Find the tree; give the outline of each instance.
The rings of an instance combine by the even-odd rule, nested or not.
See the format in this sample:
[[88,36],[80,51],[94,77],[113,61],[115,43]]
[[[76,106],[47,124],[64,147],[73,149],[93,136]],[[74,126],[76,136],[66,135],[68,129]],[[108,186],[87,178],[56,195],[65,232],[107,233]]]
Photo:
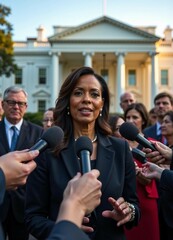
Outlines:
[[34,113],[29,112],[25,113],[24,118],[26,120],[39,125],[42,126],[43,126],[42,122],[43,116],[43,112],[38,112]]
[[14,57],[13,59],[14,54],[13,50],[12,31],[12,26],[6,19],[11,13],[11,9],[1,4],[0,5],[0,76],[4,74],[5,75],[8,77],[13,73],[15,73],[17,69],[17,65],[14,62]]

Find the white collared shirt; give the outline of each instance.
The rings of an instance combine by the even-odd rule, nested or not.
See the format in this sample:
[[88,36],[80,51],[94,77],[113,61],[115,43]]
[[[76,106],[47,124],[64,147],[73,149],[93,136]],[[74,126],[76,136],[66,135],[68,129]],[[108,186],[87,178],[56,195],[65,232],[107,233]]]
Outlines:
[[[161,126],[162,125],[158,122],[156,122],[156,128],[157,126],[156,132],[157,130],[157,136],[162,135]],[[162,144],[163,142],[166,146],[167,143],[167,140],[166,139],[163,135],[162,137]]]
[[161,131],[161,124],[158,122],[156,122],[156,135],[161,135],[162,134]]
[[23,123],[23,119],[22,119],[15,125],[10,123],[6,118],[6,116],[4,119],[5,127],[7,138],[9,144],[9,148],[11,146],[11,142],[13,134],[13,129],[12,131],[11,127],[14,126],[17,128],[17,134],[19,135],[22,123]]

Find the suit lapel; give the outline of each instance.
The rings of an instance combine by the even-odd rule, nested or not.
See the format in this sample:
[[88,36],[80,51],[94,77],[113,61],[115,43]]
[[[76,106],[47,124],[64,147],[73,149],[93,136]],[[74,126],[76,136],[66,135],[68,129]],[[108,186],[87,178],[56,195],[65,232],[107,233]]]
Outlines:
[[[109,139],[100,137],[99,140],[98,144],[97,153],[96,170],[97,168],[100,172],[99,180],[102,182],[102,190],[103,192],[106,187],[112,172],[112,168],[114,161],[115,156],[115,152],[114,152],[108,148],[108,147],[112,145]],[[67,148],[62,151],[61,153],[62,161],[63,161],[68,172],[71,178],[78,172],[80,172],[80,162],[77,156],[76,157],[74,146],[75,148],[75,142],[70,142]]]
[[76,172],[80,172],[80,163],[78,158],[76,154],[75,155],[74,145],[75,147],[74,143],[75,143],[72,139],[71,141],[66,149],[64,149],[61,153],[62,158],[68,172],[71,178],[72,178],[78,173]]
[[0,123],[0,139],[1,147],[0,151],[1,153],[3,149],[3,154],[4,154],[10,151],[7,137],[5,127],[4,118]]
[[27,136],[29,133],[30,135],[27,122],[24,120],[21,127],[20,132],[16,146],[16,149],[20,149],[21,147],[22,146],[26,144],[24,144],[26,140],[27,138],[28,140]]
[[115,156],[114,157],[115,153],[113,151],[108,148],[108,147],[112,145],[109,139],[107,137],[106,139],[101,137],[99,137],[99,140],[97,150],[97,156],[96,167],[100,172],[99,180],[102,182],[102,193],[106,187],[109,180],[110,174],[111,176],[112,168],[113,164]]

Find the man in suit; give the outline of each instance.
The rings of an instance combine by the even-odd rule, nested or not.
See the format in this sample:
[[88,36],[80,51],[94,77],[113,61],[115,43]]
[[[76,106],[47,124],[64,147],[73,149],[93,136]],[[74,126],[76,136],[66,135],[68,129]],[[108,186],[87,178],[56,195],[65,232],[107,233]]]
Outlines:
[[[56,224],[48,240],[58,239],[56,240],[64,239],[89,240],[85,233],[80,229],[85,214],[91,213],[96,206],[100,204],[101,190],[101,182],[97,180],[98,176],[100,174],[98,170],[92,170],[81,177],[79,173],[69,182],[64,192],[63,201],[61,205]],[[3,201],[4,194],[6,189],[14,189],[20,185],[23,185],[26,181],[29,174],[33,171],[36,166],[36,162],[32,161],[39,153],[36,149],[35,151],[26,152],[18,151],[6,154],[0,157],[0,205]],[[5,239],[2,229],[0,224],[0,240]],[[76,209],[79,211],[76,214]]]
[[163,143],[166,143],[163,137],[162,136],[161,131],[161,127],[162,121],[164,116],[167,111],[173,110],[173,99],[172,95],[166,92],[162,92],[158,94],[157,94],[155,98],[154,97],[155,112],[157,115],[157,120],[155,124],[151,126],[146,128],[143,132],[146,138],[152,138],[159,141]]
[[[25,113],[27,108],[27,93],[21,88],[15,86],[11,86],[5,90],[3,97],[2,105],[4,112],[4,119],[0,123],[0,155],[3,155],[11,151],[16,150],[20,150],[27,149],[34,145],[39,138],[43,132],[43,128],[39,126],[29,122],[23,119]],[[0,207],[0,209],[4,231],[8,236],[9,240],[24,240],[28,239],[28,234],[25,228],[24,219],[24,212],[25,190],[25,186],[21,186],[15,191],[10,190],[6,191],[3,203]],[[15,135],[15,144],[14,146],[13,135]],[[15,126],[15,131],[10,128]],[[10,148],[13,146],[13,149]]]

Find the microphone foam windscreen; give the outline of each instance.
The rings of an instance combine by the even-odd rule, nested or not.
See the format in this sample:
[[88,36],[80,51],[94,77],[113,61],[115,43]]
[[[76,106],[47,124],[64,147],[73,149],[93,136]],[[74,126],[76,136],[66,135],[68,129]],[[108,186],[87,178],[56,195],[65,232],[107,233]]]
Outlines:
[[63,131],[60,127],[56,126],[51,126],[53,127],[48,128],[43,134],[41,137],[41,139],[45,140],[48,144],[49,149],[50,148],[53,148],[61,142],[64,136],[64,132]]
[[139,131],[135,125],[129,122],[125,122],[120,126],[119,130],[120,134],[126,139],[133,141],[134,141],[139,133]]
[[76,149],[76,153],[78,157],[80,157],[80,153],[82,150],[86,150],[90,152],[90,156],[91,155],[93,150],[93,146],[91,141],[90,138],[89,138],[86,136],[83,136],[79,137],[76,141],[76,146],[75,144]]

